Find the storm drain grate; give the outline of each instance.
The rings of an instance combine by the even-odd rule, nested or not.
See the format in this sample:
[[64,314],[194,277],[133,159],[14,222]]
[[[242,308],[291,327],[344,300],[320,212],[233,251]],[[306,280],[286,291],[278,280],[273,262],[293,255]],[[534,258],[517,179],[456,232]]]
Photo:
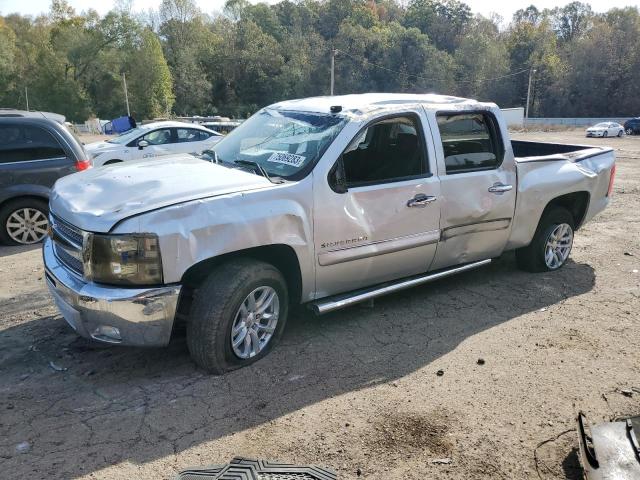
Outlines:
[[300,466],[275,462],[236,457],[225,465],[216,465],[207,467],[187,469],[179,473],[175,480],[337,480],[336,473],[328,469],[312,466]]

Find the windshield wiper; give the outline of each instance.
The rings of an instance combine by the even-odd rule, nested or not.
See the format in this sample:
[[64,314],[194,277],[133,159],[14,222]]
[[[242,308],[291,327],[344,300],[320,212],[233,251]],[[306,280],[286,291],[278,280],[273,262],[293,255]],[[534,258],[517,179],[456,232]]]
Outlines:
[[235,165],[236,164],[253,167],[264,177],[268,179],[271,183],[278,184],[283,183],[283,180],[279,177],[271,177],[264,168],[258,162],[246,160],[234,160]]

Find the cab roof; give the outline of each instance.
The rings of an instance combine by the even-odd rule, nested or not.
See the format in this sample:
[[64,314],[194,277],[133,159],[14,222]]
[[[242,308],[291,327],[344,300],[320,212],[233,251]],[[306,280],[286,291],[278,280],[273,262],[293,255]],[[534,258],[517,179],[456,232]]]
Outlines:
[[476,100],[444,95],[430,94],[384,93],[366,93],[337,96],[325,96],[283,101],[270,106],[275,109],[301,111],[320,113],[332,113],[331,107],[340,106],[343,113],[361,114],[376,110],[387,109],[396,109],[403,106],[420,105],[427,109],[440,110],[447,109],[454,110],[493,106],[492,104],[481,103]]

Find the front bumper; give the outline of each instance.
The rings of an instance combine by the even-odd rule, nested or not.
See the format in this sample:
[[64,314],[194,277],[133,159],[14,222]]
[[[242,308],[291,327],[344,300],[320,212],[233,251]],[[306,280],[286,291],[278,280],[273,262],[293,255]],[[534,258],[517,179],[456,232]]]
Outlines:
[[603,137],[604,135],[604,131],[597,131],[595,132],[586,132],[586,136],[589,137]]
[[169,343],[176,313],[181,286],[176,285],[148,288],[131,288],[108,286],[85,281],[64,267],[55,256],[51,239],[47,238],[43,246],[46,282],[56,304],[66,321],[81,336],[103,342],[134,346],[163,346]]

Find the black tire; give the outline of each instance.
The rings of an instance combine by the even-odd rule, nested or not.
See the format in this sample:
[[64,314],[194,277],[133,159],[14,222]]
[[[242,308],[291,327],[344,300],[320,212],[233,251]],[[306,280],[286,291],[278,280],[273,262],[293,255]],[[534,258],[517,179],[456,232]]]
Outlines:
[[603,134],[603,137],[608,137],[608,131],[605,130]]
[[124,161],[117,159],[113,159],[115,160],[110,160],[104,163],[103,166],[117,164],[117,163],[121,163]]
[[[38,210],[40,212],[48,219],[49,211],[47,202],[42,199],[28,197],[26,198],[20,198],[6,202],[0,209],[0,243],[7,245],[21,245],[37,243],[47,236],[45,235],[39,241],[29,241],[25,243],[16,241],[10,236],[7,223],[9,218],[14,212],[26,208]],[[43,226],[45,230],[48,224]]]
[[631,128],[627,128],[625,132],[628,135],[633,135],[634,133],[633,129]]
[[[288,291],[286,283],[280,271],[270,264],[252,259],[237,259],[219,266],[208,276],[195,292],[187,326],[187,343],[191,356],[195,363],[207,371],[217,375],[252,364],[264,357],[279,341],[285,328],[288,312]],[[277,293],[280,306],[278,321],[271,338],[261,351],[251,358],[241,359],[234,353],[231,343],[232,327],[237,313],[241,305],[250,293],[262,286],[272,287]]]
[[516,250],[516,259],[518,267],[523,270],[531,272],[544,272],[557,270],[565,264],[566,260],[557,268],[550,268],[545,261],[545,251],[547,240],[556,227],[561,224],[566,223],[571,227],[572,233],[575,229],[575,225],[573,217],[569,211],[562,207],[554,207],[544,212],[531,242],[528,246]]
[[617,137],[618,135],[618,137],[622,137],[624,133],[623,130],[619,130]]

